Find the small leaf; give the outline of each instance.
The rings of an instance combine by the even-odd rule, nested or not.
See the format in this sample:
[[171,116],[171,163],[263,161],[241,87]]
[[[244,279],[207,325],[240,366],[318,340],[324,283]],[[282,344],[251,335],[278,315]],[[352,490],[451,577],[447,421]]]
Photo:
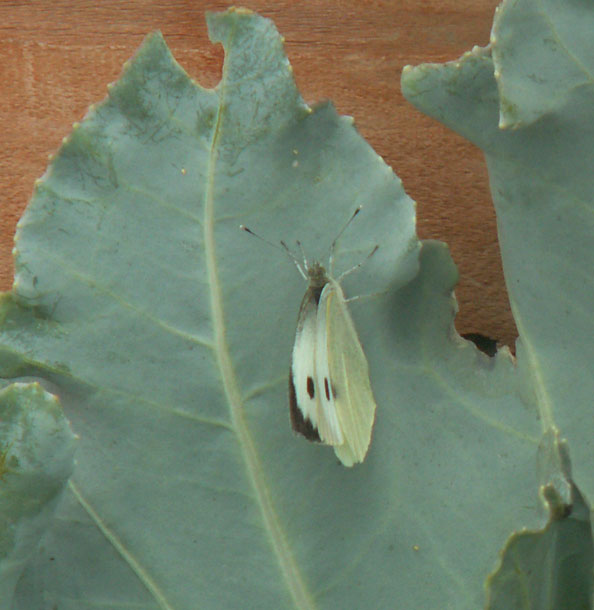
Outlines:
[[[550,522],[542,531],[512,535],[499,574],[493,578],[493,607],[590,608],[592,585],[592,547],[587,499],[594,496],[594,472],[592,461],[592,398],[594,387],[591,364],[594,360],[594,320],[592,316],[594,253],[591,240],[594,233],[594,185],[590,163],[594,155],[594,84],[592,80],[592,10],[587,2],[556,3],[523,0],[504,2],[497,12],[489,48],[475,48],[456,61],[441,66],[427,65],[404,69],[402,82],[405,96],[421,109],[461,133],[484,150],[489,170],[491,189],[496,209],[504,272],[519,337],[516,348],[519,388],[525,407],[533,410],[541,425],[539,486],[548,504]],[[571,477],[557,439],[558,435],[567,440],[573,457]],[[575,570],[571,584],[576,597],[565,597],[569,565]],[[531,526],[519,514],[515,531]]]
[[[542,486],[541,491],[549,512],[549,522],[542,531],[523,531],[512,535],[503,552],[499,569],[488,579],[488,598],[487,609],[492,610],[506,610],[510,608],[530,608],[536,610],[566,610],[591,609],[592,603],[591,573],[594,566],[594,546],[589,506],[571,478],[567,448],[557,435],[550,435],[545,441],[543,451],[549,454],[548,463],[559,461],[560,470],[550,478],[554,481]],[[562,478],[567,484],[569,495],[559,492],[559,483]]]
[[[589,363],[594,362],[594,319],[590,313],[594,297],[592,236],[594,232],[594,183],[590,160],[594,155],[594,84],[591,79],[576,88],[574,79],[581,55],[592,56],[584,39],[591,40],[589,24],[580,3],[569,3],[549,14],[544,4],[523,1],[503,4],[493,29],[498,32],[492,50],[475,48],[459,60],[442,66],[428,65],[406,70],[403,76],[403,91],[413,103],[483,147],[489,168],[491,188],[497,214],[503,265],[519,337],[517,348],[518,365],[525,382],[525,397],[535,405],[545,429],[556,427],[569,442],[572,449],[575,481],[588,497],[594,497],[594,470],[591,466],[591,429],[582,423],[591,416],[594,382]],[[545,73],[555,72],[563,81],[553,83],[556,92],[555,111],[544,112],[537,122],[517,123],[512,130],[499,125],[500,102],[498,83],[503,80],[508,88],[515,90],[530,114],[537,103],[523,87],[532,74],[540,75],[542,56],[538,53],[545,39],[556,45]],[[517,68],[508,73],[508,62],[500,63],[511,51],[504,41],[525,41],[525,54]],[[537,37],[533,36],[533,23],[542,23]],[[545,88],[541,94],[547,99],[551,92]],[[580,52],[571,52],[581,40]],[[568,61],[575,70],[563,70]]]
[[44,391],[37,383],[29,384],[16,383],[3,388],[0,392],[0,609],[9,609],[15,586],[27,562],[35,551],[44,532],[50,524],[63,490],[74,467],[75,438],[55,397]]

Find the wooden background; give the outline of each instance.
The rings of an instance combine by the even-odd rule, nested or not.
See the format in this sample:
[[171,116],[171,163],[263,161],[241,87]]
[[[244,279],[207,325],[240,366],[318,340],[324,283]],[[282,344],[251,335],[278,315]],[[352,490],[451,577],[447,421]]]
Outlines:
[[[488,179],[482,153],[460,137],[417,112],[400,94],[400,76],[403,65],[454,60],[474,45],[486,46],[497,0],[258,0],[240,4],[272,19],[286,40],[286,48],[300,92],[308,103],[332,98],[340,113],[353,116],[361,133],[402,179],[409,195],[417,201],[419,237],[446,240],[461,274],[456,292],[461,309],[456,322],[459,333],[480,332],[512,346],[516,335],[505,288],[497,242],[495,218],[488,189]],[[149,31],[160,29],[178,62],[205,87],[218,83],[223,57],[222,46],[209,43],[203,14],[208,10],[223,10],[231,4],[201,0],[75,1],[60,0],[0,1],[0,126],[3,144],[0,153],[0,289],[10,289],[12,278],[12,241],[16,222],[32,193],[34,180],[45,172],[48,155],[55,152],[75,121],[82,119],[89,105],[106,97],[106,84],[117,79],[125,61],[131,57]]]

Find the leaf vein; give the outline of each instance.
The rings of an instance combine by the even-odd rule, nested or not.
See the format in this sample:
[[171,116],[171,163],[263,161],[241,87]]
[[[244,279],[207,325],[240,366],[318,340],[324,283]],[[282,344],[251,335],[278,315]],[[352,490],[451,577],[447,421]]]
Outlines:
[[217,265],[215,242],[215,178],[224,112],[226,107],[225,98],[229,85],[227,81],[229,65],[232,61],[232,46],[229,41],[235,33],[231,32],[225,47],[226,54],[221,81],[218,88],[220,97],[210,156],[204,206],[204,241],[206,256],[206,266],[211,288],[210,296],[215,340],[215,351],[224,389],[230,408],[231,421],[236,432],[245,462],[246,469],[262,516],[264,526],[269,536],[272,546],[291,596],[296,607],[303,610],[314,608],[314,604],[300,573],[273,505],[271,495],[265,480],[258,455],[244,417],[244,407],[226,339],[222,294]]

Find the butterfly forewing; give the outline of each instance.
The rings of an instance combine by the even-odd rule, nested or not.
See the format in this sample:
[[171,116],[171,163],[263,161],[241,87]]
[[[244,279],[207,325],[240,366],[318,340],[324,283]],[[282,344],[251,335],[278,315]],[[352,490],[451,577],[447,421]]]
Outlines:
[[331,445],[344,443],[333,401],[328,362],[328,343],[325,322],[319,323],[318,304],[325,280],[325,273],[308,287],[300,308],[292,359],[292,367],[290,379],[290,404],[292,425],[294,429],[311,440],[318,440]]
[[311,440],[321,440],[317,428],[317,396],[319,392],[316,386],[315,371],[316,365],[315,353],[312,347],[315,343],[317,322],[317,300],[309,288],[305,295],[300,308],[292,356],[291,372],[289,381],[290,389],[290,410],[293,429]]

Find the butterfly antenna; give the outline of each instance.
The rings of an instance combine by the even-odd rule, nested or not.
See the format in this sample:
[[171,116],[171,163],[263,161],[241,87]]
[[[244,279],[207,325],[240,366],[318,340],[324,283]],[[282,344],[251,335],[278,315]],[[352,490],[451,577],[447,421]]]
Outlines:
[[[307,268],[307,262],[304,255],[303,258],[303,267],[292,251],[290,249],[285,242],[281,240],[281,244],[284,249],[288,255],[295,265],[297,269],[304,279],[307,281],[308,277],[305,271]],[[303,254],[303,250],[299,241],[297,242],[301,250]]]
[[244,231],[252,236],[257,238],[273,248],[278,249],[286,253],[290,259],[295,265],[297,269],[304,279],[308,279],[306,274],[300,263],[293,253],[288,247],[285,242],[281,240],[280,245],[281,246],[268,240],[259,235],[244,225],[240,225],[240,230]]
[[338,277],[336,281],[340,282],[344,277],[350,274],[358,269],[368,260],[373,256],[378,249],[380,245],[376,245],[370,253],[361,261],[356,265],[345,271]]
[[304,269],[308,269],[309,267],[308,263],[303,246],[302,245],[301,241],[297,240],[297,244],[300,250],[302,257],[303,261]]
[[347,221],[336,236],[332,242],[330,246],[329,253],[329,268],[331,273],[333,273],[334,257],[334,253],[336,245],[338,241],[344,232],[357,215],[358,215],[362,208],[361,205],[356,208],[354,212]]

